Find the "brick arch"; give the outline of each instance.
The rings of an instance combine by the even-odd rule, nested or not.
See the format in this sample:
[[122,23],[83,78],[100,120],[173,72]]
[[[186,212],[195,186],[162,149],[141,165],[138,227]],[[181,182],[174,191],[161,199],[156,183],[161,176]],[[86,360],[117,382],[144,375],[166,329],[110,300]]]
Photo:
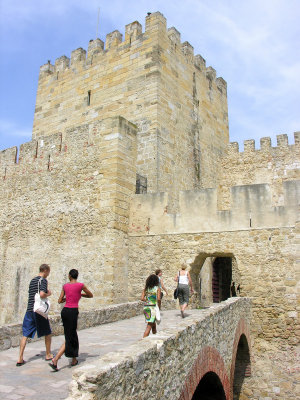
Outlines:
[[205,374],[209,372],[214,372],[219,378],[222,384],[225,394],[227,400],[231,399],[230,398],[230,382],[227,375],[225,368],[224,362],[221,356],[218,351],[214,347],[206,346],[201,350],[187,376],[185,380],[184,386],[179,398],[179,400],[191,400],[196,389],[200,381]]
[[[235,332],[235,336],[233,344],[232,357],[231,367],[230,374],[230,399],[234,398],[233,397],[233,388],[234,378],[236,359],[238,347],[239,342],[242,335],[244,335],[246,338],[248,345],[249,351],[250,353],[250,328],[248,324],[244,318],[240,319]],[[249,374],[251,374],[251,370],[249,370]],[[251,358],[251,353],[250,355],[250,360]]]

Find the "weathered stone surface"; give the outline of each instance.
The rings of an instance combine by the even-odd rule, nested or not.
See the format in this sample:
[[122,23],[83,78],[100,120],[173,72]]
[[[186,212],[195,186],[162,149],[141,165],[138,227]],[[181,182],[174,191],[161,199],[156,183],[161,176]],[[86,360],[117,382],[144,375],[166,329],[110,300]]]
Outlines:
[[[250,299],[242,298],[228,300],[201,312],[200,317],[194,317],[192,321],[188,319],[182,321],[180,329],[175,330],[169,329],[140,341],[119,352],[109,353],[87,365],[79,368],[73,373],[73,381],[70,387],[70,395],[67,399],[105,399],[109,400],[130,399],[182,399],[189,398],[190,390],[195,390],[194,373],[197,368],[199,377],[201,377],[202,361],[216,363],[218,356],[222,358],[223,364],[218,373],[222,378],[222,383],[227,382],[224,389],[228,397],[230,390],[230,380],[232,359],[235,354],[235,344],[242,334],[247,334],[247,329],[238,330],[241,319],[245,327],[250,325],[251,315]],[[209,354],[210,360],[205,360],[206,354]],[[214,349],[207,353],[205,349]]]
[[[295,144],[289,144],[286,135],[278,135],[276,146],[272,147],[270,138],[262,138],[258,151],[252,138],[244,142],[244,152],[239,152],[238,143],[229,144],[226,82],[198,55],[194,56],[192,44],[180,42],[180,34],[175,28],[167,29],[165,16],[158,12],[147,15],[145,33],[138,22],[127,25],[124,43],[118,30],[107,35],[106,48],[101,40],[90,41],[87,58],[83,48],[72,51],[71,58],[62,57],[41,67],[35,112],[32,141],[21,145],[19,155],[16,147],[0,152],[0,229],[0,288],[1,324],[19,322],[26,306],[28,282],[37,272],[39,264],[46,262],[52,266],[48,284],[54,293],[51,312],[56,315],[60,308],[55,302],[71,268],[79,268],[81,278],[94,293],[94,299],[81,301],[81,310],[97,310],[99,306],[139,299],[146,277],[157,268],[163,269],[166,287],[174,288],[174,278],[182,261],[187,262],[197,292],[191,299],[192,306],[209,306],[213,299],[212,286],[214,261],[218,258],[230,259],[232,269],[230,278],[241,286],[241,296],[253,297],[252,352],[256,362],[256,378],[252,377],[241,396],[260,400],[264,397],[295,399],[296,381],[287,376],[288,362],[282,354],[292,354],[299,340],[298,300],[299,296],[298,240],[299,230],[298,202],[299,198],[300,132],[295,132]],[[135,194],[137,172],[147,182],[146,195]],[[4,327],[2,347],[10,345],[11,328]],[[279,357],[263,364],[265,350],[269,346],[271,355],[278,353]],[[273,367],[279,376],[272,377]]]

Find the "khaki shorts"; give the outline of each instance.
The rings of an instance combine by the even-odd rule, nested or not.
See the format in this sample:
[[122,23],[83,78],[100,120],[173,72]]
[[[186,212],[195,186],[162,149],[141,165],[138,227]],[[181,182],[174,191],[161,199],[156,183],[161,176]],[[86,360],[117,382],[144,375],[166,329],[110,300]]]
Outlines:
[[189,300],[189,285],[183,284],[179,284],[178,287],[179,291],[178,295],[179,303],[180,305],[187,304],[188,304]]

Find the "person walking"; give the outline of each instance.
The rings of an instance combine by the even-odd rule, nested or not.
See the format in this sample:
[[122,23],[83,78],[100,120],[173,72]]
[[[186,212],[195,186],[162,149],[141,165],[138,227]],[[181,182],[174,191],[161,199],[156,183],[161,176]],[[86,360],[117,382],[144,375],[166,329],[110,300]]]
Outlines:
[[28,300],[27,307],[22,326],[22,331],[23,335],[20,341],[19,356],[16,366],[18,367],[22,366],[26,363],[23,357],[28,338],[34,338],[36,331],[39,338],[45,335],[45,340],[46,354],[45,359],[48,361],[52,359],[53,355],[51,352],[51,331],[50,324],[48,319],[33,311],[34,302],[36,293],[40,292],[40,297],[44,299],[48,297],[52,294],[48,287],[48,282],[46,278],[50,275],[50,266],[46,264],[42,264],[39,268],[39,275],[33,278],[30,282],[28,292]]
[[146,279],[145,287],[143,291],[141,296],[141,300],[146,303],[143,310],[145,318],[147,325],[144,333],[143,338],[149,336],[151,329],[153,334],[157,334],[156,323],[156,306],[160,307],[161,294],[161,290],[159,287],[159,280],[158,275],[152,274]]
[[181,268],[181,269],[178,273],[178,274],[174,279],[178,284],[178,297],[181,311],[181,315],[183,319],[185,317],[184,312],[188,305],[189,301],[189,294],[190,296],[189,288],[190,286],[191,292],[192,293],[194,293],[192,282],[190,275],[188,271],[186,271],[187,267],[186,263],[182,263]]
[[[161,299],[162,301],[163,295],[163,294],[162,290],[164,290],[167,296],[168,294],[168,292],[164,285],[162,277],[162,270],[160,269],[158,269],[155,271],[155,275],[157,275],[159,279],[159,287],[161,290]],[[161,309],[161,301],[160,303],[159,309]]]
[[78,365],[78,360],[77,360],[79,348],[79,344],[77,332],[77,324],[79,311],[78,310],[78,304],[81,297],[91,298],[94,296],[83,283],[77,282],[78,274],[78,270],[72,268],[69,272],[69,283],[66,283],[63,287],[57,303],[66,303],[61,312],[61,316],[64,328],[65,341],[60,348],[57,354],[49,365],[54,371],[58,371],[58,367],[57,365],[58,361],[65,352],[65,357],[72,358],[71,365],[72,366]]

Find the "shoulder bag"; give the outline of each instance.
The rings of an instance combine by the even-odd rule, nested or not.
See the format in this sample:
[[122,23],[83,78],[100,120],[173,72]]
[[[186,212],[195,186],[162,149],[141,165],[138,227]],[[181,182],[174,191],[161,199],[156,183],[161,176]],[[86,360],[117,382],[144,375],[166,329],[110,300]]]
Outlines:
[[40,288],[41,280],[43,279],[42,276],[38,282],[38,291],[35,295],[35,298],[34,302],[33,311],[39,314],[45,318],[46,318],[47,320],[50,307],[50,302],[48,298],[49,297],[43,298],[41,298],[40,295]]
[[178,294],[179,290],[178,288],[179,284],[180,272],[179,270],[178,277],[178,283],[176,289],[174,291],[174,299],[177,299],[178,298]]

